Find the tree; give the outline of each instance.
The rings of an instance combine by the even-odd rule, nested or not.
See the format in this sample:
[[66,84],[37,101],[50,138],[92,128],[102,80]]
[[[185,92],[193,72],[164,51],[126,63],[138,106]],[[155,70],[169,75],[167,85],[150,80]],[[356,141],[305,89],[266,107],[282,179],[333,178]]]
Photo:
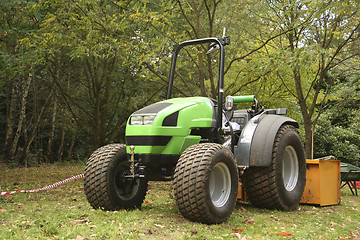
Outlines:
[[[257,98],[267,107],[289,107],[290,116],[303,123],[308,154],[311,147],[311,125],[324,120],[319,115],[327,109],[337,82],[331,75],[337,69],[346,72],[345,66],[359,55],[359,16],[357,4],[350,1],[259,1],[247,0],[227,1],[221,0],[131,1],[105,0],[101,1],[93,0],[76,1],[68,0],[41,0],[29,2],[19,1],[0,2],[0,25],[2,30],[0,37],[0,134],[2,154],[12,161],[24,162],[25,157],[35,155],[35,161],[59,161],[72,156],[84,158],[92,149],[107,143],[123,141],[127,117],[135,110],[165,98],[173,44],[186,40],[205,37],[221,37],[223,26],[227,28],[226,35],[231,36],[231,42],[226,51],[225,91],[227,95],[240,94],[257,94]],[[217,94],[218,64],[217,53],[206,55],[209,46],[205,44],[194,48],[187,47],[180,53],[174,88],[174,96],[187,96],[200,95],[215,98]]]
[[37,51],[28,51],[18,40],[24,38],[38,27],[38,23],[28,15],[27,1],[17,1],[15,2],[1,2],[0,7],[2,14],[0,19],[0,23],[2,31],[0,42],[0,49],[1,53],[0,58],[1,65],[0,70],[1,82],[3,87],[0,90],[4,91],[5,101],[3,102],[8,104],[4,113],[6,117],[6,124],[4,128],[6,130],[2,147],[5,157],[13,159],[17,156],[18,149],[27,149],[19,146],[21,142],[26,142],[32,137],[27,135],[29,120],[25,118],[27,113],[28,97],[30,91],[30,87],[33,82],[33,74],[37,65],[41,61]]
[[[135,86],[135,79],[137,62],[132,58],[131,31],[132,24],[129,15],[126,11],[130,3],[125,2],[104,1],[100,2],[90,0],[77,3],[72,1],[53,1],[45,6],[39,5],[38,12],[44,12],[44,20],[37,43],[37,47],[52,50],[45,58],[52,72],[63,71],[61,79],[52,74],[63,103],[76,121],[80,129],[92,137],[92,145],[94,149],[111,141],[117,136],[119,127],[124,123],[128,116],[128,111],[131,107],[131,99],[141,86]],[[61,55],[66,64],[57,64],[57,58]],[[76,64],[77,68],[72,68],[68,63]]]
[[332,76],[336,84],[333,88],[333,93],[326,103],[325,105],[319,106],[324,112],[319,118],[314,134],[314,156],[317,157],[332,155],[341,160],[350,163],[358,165],[359,163],[360,151],[359,147],[360,143],[360,132],[359,128],[360,112],[360,80],[357,71],[348,67],[346,72],[340,71],[340,74],[336,74],[336,71],[332,71]]
[[262,23],[268,26],[267,30],[257,36],[263,39],[269,39],[269,33],[274,35],[278,32],[287,34],[280,34],[265,46],[264,51],[258,53],[267,58],[262,58],[266,69],[271,68],[271,72],[278,80],[278,84],[287,90],[287,96],[296,100],[299,106],[304,126],[307,158],[311,158],[312,127],[313,121],[316,116],[316,107],[319,102],[325,100],[329,96],[331,83],[327,77],[328,73],[334,68],[354,58],[359,53],[353,51],[352,46],[359,45],[359,13],[357,4],[351,1],[269,1],[259,3],[265,11],[253,11],[253,15],[257,17]]

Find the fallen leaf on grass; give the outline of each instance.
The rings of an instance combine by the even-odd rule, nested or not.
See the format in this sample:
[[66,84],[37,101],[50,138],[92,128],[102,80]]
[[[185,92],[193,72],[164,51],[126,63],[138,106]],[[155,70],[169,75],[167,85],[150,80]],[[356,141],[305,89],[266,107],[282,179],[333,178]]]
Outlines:
[[74,240],[84,240],[87,239],[83,237],[78,235]]
[[351,223],[354,223],[354,221],[349,218],[348,218],[344,220]]
[[85,223],[90,221],[86,219],[76,219],[74,220],[73,221],[73,222],[80,223]]
[[357,213],[358,209],[353,208],[349,210],[352,211],[356,211]]
[[339,235],[338,236],[339,238],[343,240],[345,240],[347,239]]
[[90,220],[84,218],[86,218],[90,215],[86,214],[84,215],[83,215],[78,218],[72,221],[80,223],[90,222]]
[[7,210],[0,207],[0,212],[6,212]]
[[330,226],[337,226],[338,224],[332,221],[330,222]]
[[79,236],[75,236],[77,237],[73,239],[67,239],[70,240],[83,240],[87,239],[83,237],[78,235]]
[[244,223],[249,224],[254,224],[255,222],[255,220],[251,218],[244,221],[246,222]]
[[28,226],[32,226],[34,222],[35,224],[35,222],[39,220],[34,220],[30,222],[27,222],[26,225]]
[[351,235],[353,239],[360,239],[360,231],[354,231],[349,233],[351,234]]
[[231,236],[237,237],[239,240],[241,240],[241,235],[238,233],[231,233]]
[[160,228],[165,228],[165,226],[157,224],[154,224],[155,227]]
[[233,231],[239,233],[243,232],[243,229],[239,228],[235,229],[233,229]]
[[84,219],[90,215],[86,214],[81,216],[77,219]]
[[287,232],[279,232],[281,233],[276,233],[277,236],[291,236],[291,234]]

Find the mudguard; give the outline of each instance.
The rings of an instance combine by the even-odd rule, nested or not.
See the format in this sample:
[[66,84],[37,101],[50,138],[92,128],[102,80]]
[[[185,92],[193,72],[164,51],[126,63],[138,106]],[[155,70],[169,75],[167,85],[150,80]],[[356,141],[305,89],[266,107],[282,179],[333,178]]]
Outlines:
[[237,164],[243,166],[269,166],[271,163],[273,146],[276,135],[279,129],[283,125],[288,124],[298,128],[298,123],[293,119],[287,117],[276,115],[262,114],[251,118],[245,126],[242,132],[236,149],[235,150],[235,156],[237,160]]

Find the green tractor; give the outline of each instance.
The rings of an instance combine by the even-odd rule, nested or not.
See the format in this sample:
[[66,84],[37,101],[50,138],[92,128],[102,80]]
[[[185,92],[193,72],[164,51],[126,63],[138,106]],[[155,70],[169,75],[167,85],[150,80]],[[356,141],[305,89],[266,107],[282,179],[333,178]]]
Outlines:
[[[229,37],[190,40],[174,46],[167,95],[167,99],[136,111],[128,118],[125,136],[126,144],[109,144],[94,151],[87,162],[84,175],[84,188],[87,199],[93,208],[107,210],[132,209],[141,207],[147,191],[148,181],[173,181],[174,196],[180,213],[189,220],[209,224],[225,222],[233,211],[236,204],[240,180],[245,188],[249,202],[257,207],[290,211],[296,209],[301,199],[306,181],[306,163],[303,143],[297,130],[298,124],[295,120],[283,116],[288,111],[284,108],[274,109],[264,109],[253,96],[227,96],[225,103],[223,99],[225,46],[230,43]],[[171,98],[175,69],[178,53],[183,47],[197,44],[209,44],[210,48],[209,53],[220,49],[218,89],[218,100],[202,97]],[[251,109],[235,110],[235,103],[249,102]]]

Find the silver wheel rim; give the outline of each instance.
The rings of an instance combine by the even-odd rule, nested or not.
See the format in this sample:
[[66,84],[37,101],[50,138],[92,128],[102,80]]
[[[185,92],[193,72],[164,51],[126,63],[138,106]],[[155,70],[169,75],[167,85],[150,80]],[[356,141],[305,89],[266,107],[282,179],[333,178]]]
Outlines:
[[292,191],[296,186],[298,179],[299,173],[298,158],[296,152],[296,150],[291,146],[287,146],[283,154],[282,161],[282,175],[285,189],[288,191]]
[[212,202],[215,207],[220,207],[224,206],[227,202],[229,198],[231,191],[231,175],[229,169],[225,163],[220,162],[215,165],[210,175],[209,185],[210,191],[210,198]]

